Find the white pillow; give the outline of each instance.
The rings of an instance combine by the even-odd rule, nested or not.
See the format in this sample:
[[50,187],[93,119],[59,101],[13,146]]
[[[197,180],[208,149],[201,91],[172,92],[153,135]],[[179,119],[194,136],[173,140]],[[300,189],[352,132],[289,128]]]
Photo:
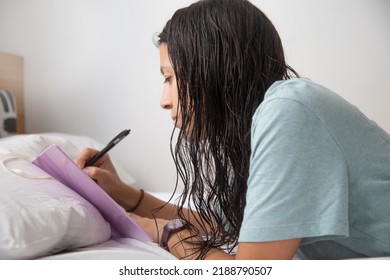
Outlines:
[[[37,177],[48,176],[28,160],[14,159],[20,157],[28,157],[32,159],[50,144],[57,144],[71,156],[75,156],[79,151],[72,143],[65,138],[56,136],[34,135],[20,135],[0,139],[0,162],[5,164],[0,164],[0,259],[30,259],[55,253],[67,249],[87,246],[103,242],[110,238],[111,232],[109,225],[94,206],[70,189],[53,179],[31,179],[12,173],[10,169],[20,169],[23,173]],[[15,157],[10,161],[6,160]]]

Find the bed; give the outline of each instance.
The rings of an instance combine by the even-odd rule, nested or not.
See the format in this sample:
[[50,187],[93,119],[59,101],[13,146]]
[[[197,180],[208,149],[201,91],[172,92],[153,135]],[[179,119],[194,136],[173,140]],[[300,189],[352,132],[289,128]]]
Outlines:
[[[86,136],[60,133],[25,134],[25,128],[23,96],[23,58],[17,55],[0,52],[0,100],[2,104],[0,112],[0,176],[1,180],[0,211],[0,259],[86,259],[90,260],[103,259],[119,260],[130,259],[145,260],[164,259],[171,260],[176,258],[152,242],[143,242],[130,238],[116,238],[112,235],[110,226],[95,207],[75,192],[55,180],[33,175],[37,168],[31,162],[44,148],[51,144],[59,145],[70,157],[76,156],[84,147],[89,146],[100,150],[104,145]],[[133,177],[113,158],[115,164],[122,179],[129,184],[134,183]],[[155,194],[163,198],[165,194]]]
[[[36,171],[36,167],[31,162],[42,150],[52,144],[58,144],[71,158],[76,156],[84,147],[103,148],[102,143],[83,135],[75,135],[55,132],[35,134],[25,134],[24,106],[23,101],[23,58],[16,55],[0,52],[0,100],[3,106],[0,111],[0,166],[0,259],[19,259],[92,260],[106,259],[113,260],[175,260],[174,256],[152,242],[143,242],[130,238],[116,238],[112,235],[110,226],[95,207],[69,188],[54,180],[31,176]],[[114,163],[120,176],[124,182],[132,185],[135,181],[130,173],[113,158]],[[171,194],[167,193],[152,193],[164,200],[169,199]],[[390,259],[390,257],[385,257],[380,259]]]

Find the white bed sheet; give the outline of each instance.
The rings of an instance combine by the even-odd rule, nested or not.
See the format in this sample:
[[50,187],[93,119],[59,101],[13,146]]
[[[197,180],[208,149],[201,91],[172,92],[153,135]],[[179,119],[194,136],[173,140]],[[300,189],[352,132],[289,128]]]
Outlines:
[[105,242],[91,246],[82,248],[79,248],[40,258],[42,260],[175,260],[176,258],[171,254],[154,243],[148,243],[129,238],[120,238],[116,239],[111,239]]

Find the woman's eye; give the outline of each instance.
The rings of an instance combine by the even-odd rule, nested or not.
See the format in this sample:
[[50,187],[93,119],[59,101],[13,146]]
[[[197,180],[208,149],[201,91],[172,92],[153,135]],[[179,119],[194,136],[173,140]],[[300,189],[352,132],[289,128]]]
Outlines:
[[168,82],[169,83],[171,79],[170,75],[169,77],[165,77],[163,84],[167,83]]

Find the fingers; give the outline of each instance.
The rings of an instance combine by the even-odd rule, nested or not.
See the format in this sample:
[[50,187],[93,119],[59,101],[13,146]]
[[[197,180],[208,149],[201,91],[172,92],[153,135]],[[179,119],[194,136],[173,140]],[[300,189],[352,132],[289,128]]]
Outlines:
[[85,173],[91,178],[94,179],[99,179],[96,177],[100,177],[98,175],[98,170],[99,172],[98,168],[91,166],[84,168],[83,171]]
[[84,174],[85,173],[91,178],[99,182],[99,185],[104,184],[102,185],[110,184],[110,181],[112,185],[113,183],[112,181],[114,177],[112,175],[109,171],[102,169],[98,167],[92,166],[88,166],[83,169]]
[[84,148],[81,152],[74,160],[74,161],[80,168],[84,168],[85,167],[85,163],[97,153],[99,151],[91,148]]

